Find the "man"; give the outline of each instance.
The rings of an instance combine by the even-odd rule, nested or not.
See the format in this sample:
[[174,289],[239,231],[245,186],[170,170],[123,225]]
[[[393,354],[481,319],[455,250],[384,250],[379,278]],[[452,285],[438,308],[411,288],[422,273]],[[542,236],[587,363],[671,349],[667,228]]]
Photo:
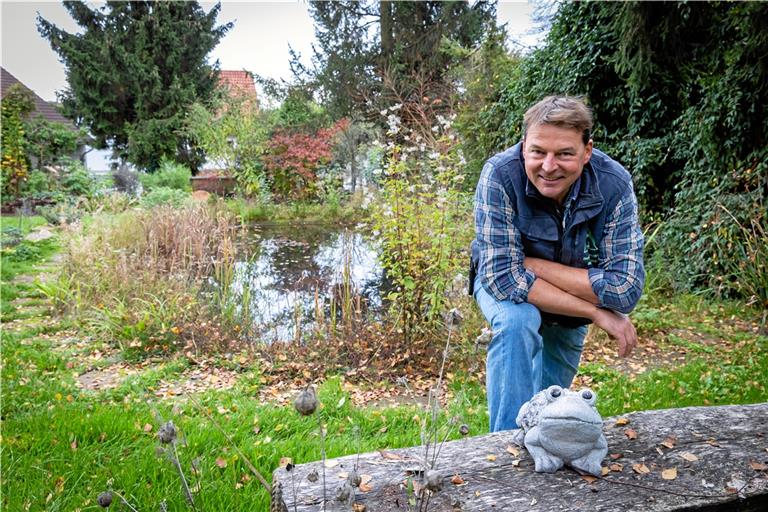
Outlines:
[[617,341],[619,356],[626,357],[637,343],[636,331],[627,315],[640,299],[645,277],[642,255],[643,241],[637,214],[637,203],[629,173],[618,163],[593,147],[591,111],[577,98],[549,96],[530,108],[524,116],[524,141],[491,158],[484,166],[475,195],[476,238],[473,244],[473,293],[493,332],[487,355],[487,392],[491,432],[515,428],[519,407],[540,390],[555,384],[568,389],[576,373],[588,324],[592,322]]

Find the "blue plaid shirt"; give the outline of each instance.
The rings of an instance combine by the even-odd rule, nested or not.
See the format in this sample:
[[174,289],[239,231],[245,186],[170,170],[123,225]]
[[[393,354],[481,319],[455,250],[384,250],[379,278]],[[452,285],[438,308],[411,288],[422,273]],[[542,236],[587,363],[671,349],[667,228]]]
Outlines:
[[[524,268],[523,261],[525,256],[520,232],[513,222],[516,214],[512,203],[491,163],[486,163],[478,183],[475,198],[475,220],[476,238],[480,253],[479,277],[485,289],[498,300],[511,300],[518,303],[527,301],[528,293],[536,277],[533,272]],[[645,277],[642,254],[643,246],[643,236],[639,225],[637,201],[631,183],[606,220],[600,240],[588,239],[584,251],[584,259],[592,288],[599,301],[599,306],[628,314],[635,306],[641,295]],[[575,198],[578,182],[572,189],[565,206],[564,219],[568,221],[569,209]]]

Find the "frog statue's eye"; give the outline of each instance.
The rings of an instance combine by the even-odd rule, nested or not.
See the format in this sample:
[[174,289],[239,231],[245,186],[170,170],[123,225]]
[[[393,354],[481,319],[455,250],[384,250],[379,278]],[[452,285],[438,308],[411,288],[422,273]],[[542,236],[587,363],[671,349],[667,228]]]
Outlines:
[[548,394],[550,399],[554,399],[560,397],[562,393],[562,388],[558,387],[560,386],[553,385],[548,388]]
[[594,393],[589,389],[583,389],[580,393],[581,397],[587,402],[591,404],[595,402],[596,398]]

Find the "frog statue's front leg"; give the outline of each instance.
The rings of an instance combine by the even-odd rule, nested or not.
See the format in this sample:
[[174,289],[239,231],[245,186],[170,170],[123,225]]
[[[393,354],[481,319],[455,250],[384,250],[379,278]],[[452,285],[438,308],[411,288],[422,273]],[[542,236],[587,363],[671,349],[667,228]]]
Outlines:
[[554,455],[549,452],[541,445],[539,437],[540,431],[538,427],[534,427],[525,434],[525,446],[535,461],[535,472],[554,473],[564,465],[563,459]]
[[601,476],[601,463],[608,451],[607,441],[603,435],[600,435],[595,444],[594,448],[584,456],[574,460],[569,463],[570,466],[581,473],[587,473],[596,476]]

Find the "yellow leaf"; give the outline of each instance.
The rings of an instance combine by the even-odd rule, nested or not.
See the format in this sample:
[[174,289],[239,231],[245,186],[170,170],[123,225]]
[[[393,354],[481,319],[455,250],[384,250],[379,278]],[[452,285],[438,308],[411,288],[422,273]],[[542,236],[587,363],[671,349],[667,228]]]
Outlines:
[[58,401],[60,401],[62,398],[62,394],[60,393],[56,393],[55,395],[55,399]]
[[679,455],[683,458],[683,459],[689,462],[693,462],[699,460],[697,456],[694,454],[690,452],[684,452]]
[[490,454],[486,456],[486,459],[491,462],[495,461],[496,459],[496,455]]
[[601,467],[601,475],[604,476],[608,475],[610,473],[610,469],[607,467]]
[[663,479],[668,480],[673,480],[677,478],[677,468],[672,467],[674,468],[669,468],[662,471],[661,475]]
[[630,420],[627,418],[623,417],[616,420],[618,421],[615,422],[615,426],[624,426],[630,423]]
[[639,474],[646,474],[650,473],[650,470],[645,464],[639,463],[632,465],[633,472],[634,471]]

